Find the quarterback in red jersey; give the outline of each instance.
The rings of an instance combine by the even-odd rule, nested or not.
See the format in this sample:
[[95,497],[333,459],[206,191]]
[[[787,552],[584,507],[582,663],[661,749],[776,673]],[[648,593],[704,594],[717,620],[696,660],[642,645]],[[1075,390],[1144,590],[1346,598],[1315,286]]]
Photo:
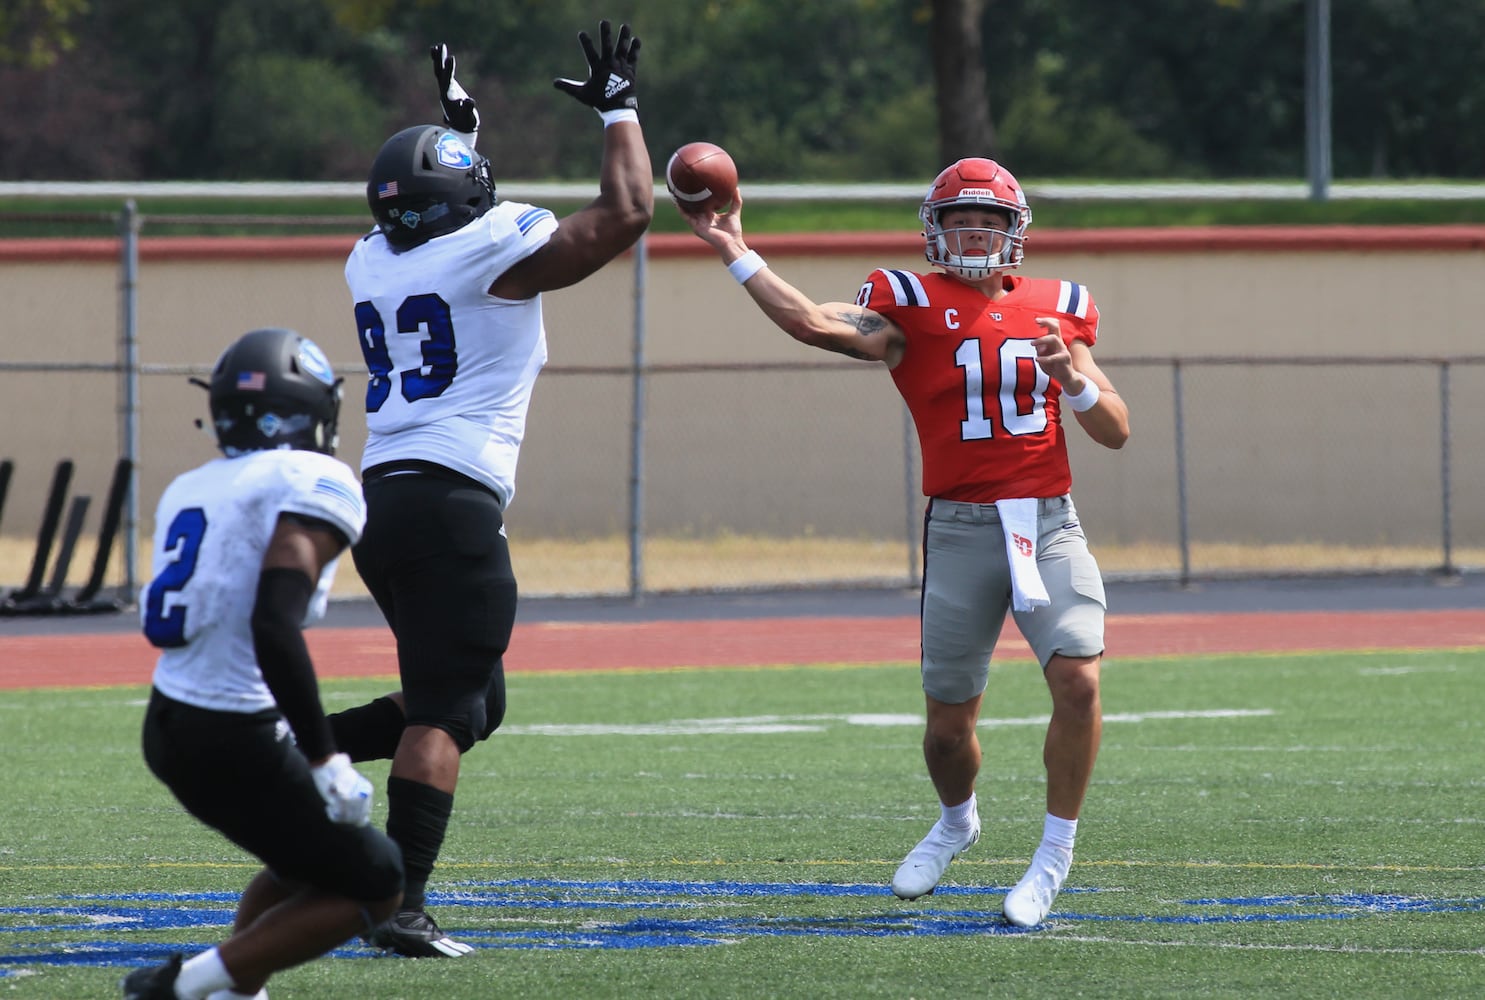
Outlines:
[[1011,273],[1022,261],[1031,212],[1019,183],[1004,167],[989,159],[966,157],[949,166],[936,177],[919,211],[931,273],[879,268],[868,276],[854,302],[815,303],[775,273],[743,240],[740,192],[725,215],[678,205],[696,234],[714,248],[765,315],[796,341],[886,365],[913,418],[921,445],[925,497],[921,673],[927,711],[922,753],[941,804],[938,821],[896,869],[891,889],[904,900],[932,893],[952,859],[979,840],[980,826],[975,787],[982,757],[975,730],[995,644],[1009,612],[1042,666],[1053,706],[1044,746],[1046,805],[1042,838],[1024,878],[1005,896],[1004,915],[1015,926],[1034,927],[1047,916],[1070,868],[1078,819],[1102,735],[1098,676],[1103,652],[1105,599],[1102,580],[1073,505],[1063,417],[1069,411],[1093,441],[1115,450],[1129,437],[1129,410],[1092,357],[1100,316],[1087,288],[1071,281],[1029,278]]

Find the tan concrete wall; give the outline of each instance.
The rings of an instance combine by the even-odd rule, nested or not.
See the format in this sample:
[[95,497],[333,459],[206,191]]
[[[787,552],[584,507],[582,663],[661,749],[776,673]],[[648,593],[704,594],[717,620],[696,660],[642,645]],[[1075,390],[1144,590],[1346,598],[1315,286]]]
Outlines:
[[[1104,453],[1072,431],[1077,494],[1091,532],[1122,544],[1175,542],[1178,531],[1172,372],[1160,359],[1183,358],[1191,531],[1205,539],[1431,544],[1440,531],[1438,371],[1417,359],[1473,356],[1481,351],[1472,319],[1485,311],[1485,242],[1475,230],[1337,233],[1324,240],[1252,230],[1160,241],[1117,234],[1040,234],[1029,245],[1027,274],[1070,278],[1090,286],[1104,316],[1097,356],[1130,402],[1135,437],[1122,453]],[[884,370],[799,346],[765,321],[713,257],[687,236],[651,238],[643,309],[648,364],[777,363],[815,366],[797,371],[658,372],[646,381],[646,525],[655,534],[761,533],[900,538],[914,516],[903,480],[908,461],[902,407]],[[563,373],[566,367],[627,365],[633,344],[635,260],[628,255],[579,286],[547,296],[551,367],[538,386],[510,521],[528,536],[601,536],[625,530],[631,382],[623,374]],[[138,281],[139,356],[146,365],[208,365],[234,335],[258,325],[289,325],[317,340],[340,369],[361,367],[341,269],[349,239],[294,241],[146,241]],[[18,463],[0,534],[34,534],[53,461],[65,455],[80,463],[73,488],[101,499],[120,446],[118,377],[112,373],[0,371],[0,409],[6,429],[0,455]],[[109,363],[118,358],[120,272],[111,243],[84,249],[0,244],[0,295],[7,304],[1,337],[5,362]],[[779,272],[817,300],[850,299],[872,266],[922,267],[919,243],[910,236],[839,237],[817,246],[795,237],[758,237],[753,241]],[[143,380],[140,497],[146,523],[166,481],[213,454],[212,441],[192,424],[205,413],[205,396],[180,374],[154,374]],[[1485,370],[1467,364],[1454,370],[1453,453],[1458,544],[1485,542],[1481,425],[1477,412]],[[1396,360],[1391,365],[1219,367],[1188,363],[1209,357]],[[365,435],[357,375],[351,375],[343,417],[342,457],[355,464]]]

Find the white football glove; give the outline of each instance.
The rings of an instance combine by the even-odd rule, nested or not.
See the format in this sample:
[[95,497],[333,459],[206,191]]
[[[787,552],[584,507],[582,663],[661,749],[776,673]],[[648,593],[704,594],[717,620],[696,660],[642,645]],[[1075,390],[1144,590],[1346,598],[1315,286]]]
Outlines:
[[372,805],[373,788],[370,782],[354,769],[347,754],[337,752],[319,766],[312,767],[311,771],[316,787],[326,804],[326,814],[332,822],[364,827],[369,822]]

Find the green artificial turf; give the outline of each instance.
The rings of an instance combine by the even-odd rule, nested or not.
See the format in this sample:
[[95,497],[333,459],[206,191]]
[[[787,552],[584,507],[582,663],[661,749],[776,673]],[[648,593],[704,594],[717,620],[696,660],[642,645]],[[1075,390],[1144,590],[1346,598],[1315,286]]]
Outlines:
[[[920,757],[921,696],[914,665],[511,675],[506,728],[466,756],[452,826],[430,889],[443,927],[478,950],[458,961],[384,959],[355,944],[271,980],[272,998],[707,997],[1372,997],[1473,995],[1485,979],[1485,842],[1480,835],[1485,726],[1477,715],[1485,652],[1421,652],[1109,661],[1104,672],[1104,740],[1068,884],[1047,924],[1025,933],[1002,922],[999,904],[1035,849],[1044,810],[1041,755],[1048,699],[1036,667],[1016,662],[993,669],[982,715],[981,842],[952,864],[937,894],[904,904],[885,888],[895,865],[938,815]],[[138,749],[142,688],[8,690],[0,695],[0,752],[7,764],[0,821],[0,998],[113,996],[120,975],[177,947],[194,952],[225,937],[235,894],[253,873],[251,860],[185,815],[147,772]],[[326,681],[322,689],[332,711],[384,691],[384,681]],[[364,766],[380,787],[386,765]]]

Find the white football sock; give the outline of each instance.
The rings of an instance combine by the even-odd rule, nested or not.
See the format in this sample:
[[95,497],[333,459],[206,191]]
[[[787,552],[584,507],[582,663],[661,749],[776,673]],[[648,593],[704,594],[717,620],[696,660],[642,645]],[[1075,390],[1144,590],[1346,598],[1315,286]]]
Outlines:
[[945,826],[962,829],[972,826],[973,818],[977,813],[977,798],[973,792],[970,797],[964,802],[954,806],[946,806],[941,804],[941,821]]
[[1048,813],[1045,817],[1042,844],[1058,847],[1070,854],[1073,850],[1078,822],[1078,819],[1064,819]]
[[234,983],[221,959],[217,948],[214,947],[189,959],[183,964],[175,985],[175,990],[182,998],[204,998],[214,992],[232,987]]

